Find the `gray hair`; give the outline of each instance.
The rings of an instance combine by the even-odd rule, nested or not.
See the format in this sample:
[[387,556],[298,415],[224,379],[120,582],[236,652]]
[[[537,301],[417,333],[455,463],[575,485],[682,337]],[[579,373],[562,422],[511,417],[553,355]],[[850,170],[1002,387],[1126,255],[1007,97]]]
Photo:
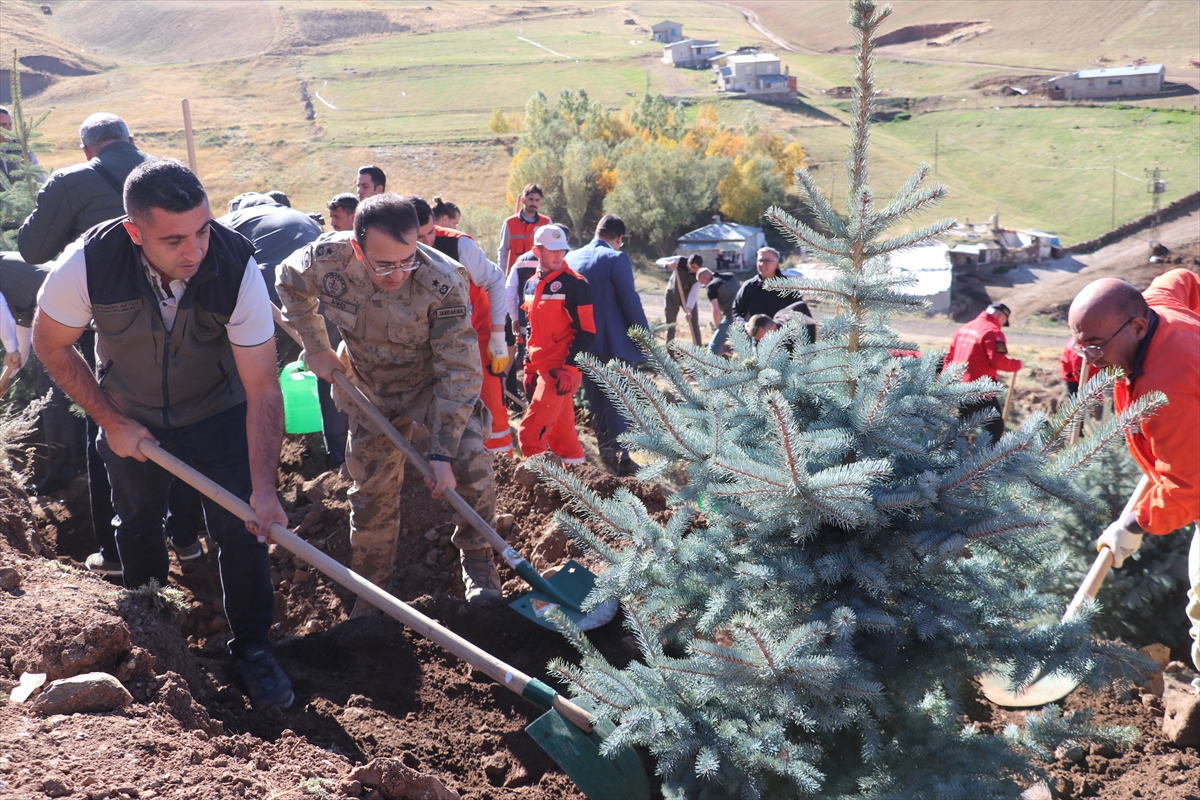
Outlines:
[[765,253],[769,253],[775,256],[775,258],[777,261],[781,260],[779,251],[773,247],[765,246],[757,249],[757,255],[760,256]]
[[90,149],[94,149],[100,145],[117,140],[126,141],[130,140],[130,134],[126,123],[119,117],[113,114],[105,112],[91,114],[80,126],[80,139],[83,146]]

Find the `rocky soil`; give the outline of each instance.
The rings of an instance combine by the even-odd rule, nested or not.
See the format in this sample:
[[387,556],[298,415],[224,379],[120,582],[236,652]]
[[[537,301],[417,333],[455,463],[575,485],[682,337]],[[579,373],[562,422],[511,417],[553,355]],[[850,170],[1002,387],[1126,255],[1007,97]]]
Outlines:
[[[326,798],[537,799],[582,798],[581,793],[522,729],[541,712],[387,616],[348,619],[354,597],[275,545],[272,560],[276,598],[275,651],[298,696],[291,709],[252,712],[224,648],[227,637],[214,556],[171,568],[177,598],[131,594],[79,568],[93,547],[82,480],[53,498],[27,501],[16,476],[5,471],[0,482],[0,798]],[[411,470],[403,498],[406,514],[394,594],[516,667],[544,679],[548,660],[576,655],[561,637],[502,607],[478,610],[462,603],[455,552],[448,540],[449,507],[431,499]],[[1031,789],[1031,797],[1200,800],[1200,738],[1188,746],[1173,745],[1162,732],[1163,702],[1154,687],[1100,695],[1076,692],[1065,701],[1066,708],[1092,708],[1101,723],[1135,725],[1142,737],[1128,752],[1065,747],[1051,766],[1051,784]],[[287,442],[280,477],[291,525],[305,540],[345,563],[349,557],[347,482],[318,468],[319,447],[311,437]],[[524,487],[514,480],[512,461],[497,459],[502,527],[509,540],[542,570],[578,553],[550,521],[561,500],[544,486]],[[126,692],[99,696],[97,710],[63,714],[37,708],[38,695],[18,704],[22,674],[44,674],[47,681],[97,673],[114,676]],[[658,515],[667,515],[662,491],[582,465],[575,474],[604,495],[628,487]],[[613,661],[625,664],[637,651],[619,623],[591,632],[590,639]],[[971,717],[995,730],[1022,715],[980,702]],[[522,583],[508,573],[505,591],[519,593]]]

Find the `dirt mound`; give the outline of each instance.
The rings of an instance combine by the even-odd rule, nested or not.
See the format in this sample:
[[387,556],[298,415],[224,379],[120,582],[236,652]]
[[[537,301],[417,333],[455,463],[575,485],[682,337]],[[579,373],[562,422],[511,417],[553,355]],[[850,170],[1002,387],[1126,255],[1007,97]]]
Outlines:
[[988,25],[987,21],[961,21],[953,22],[932,23],[906,26],[882,35],[877,38],[876,47],[884,47],[890,45],[904,44],[927,40],[937,40],[950,34],[961,33],[966,29],[977,29]]
[[[532,798],[583,798],[524,729],[541,711],[384,615],[347,620],[355,597],[279,547],[272,546],[272,580],[276,590],[275,651],[298,696],[290,710],[252,712],[225,649],[228,634],[215,555],[171,567],[171,583],[182,592],[182,607],[162,609],[74,567],[79,560],[57,550],[59,546],[84,554],[93,550],[82,480],[33,511],[10,474],[0,475],[0,572],[14,562],[21,586],[0,605],[0,692],[12,689],[22,672],[45,671],[49,680],[95,670],[115,675],[131,691],[135,703],[119,713],[39,719],[13,704],[0,706],[0,784],[26,796],[129,797],[270,797],[290,792],[335,798],[369,795],[371,775],[396,776],[410,769],[429,773],[464,797],[498,800],[519,791]],[[577,658],[563,637],[528,621],[502,605],[471,609],[462,601],[456,551],[444,527],[454,519],[448,504],[434,500],[411,468],[403,489],[404,517],[394,594],[524,672],[551,681],[544,668],[551,658]],[[293,529],[310,543],[348,564],[348,482],[337,473],[323,472],[317,435],[287,440],[281,460],[281,493]],[[513,482],[513,461],[497,458],[501,519],[512,543],[542,568],[579,554],[550,520],[563,501],[543,484],[528,488]],[[571,471],[605,496],[621,486],[640,495],[656,515],[668,514],[661,490],[581,465]],[[618,623],[590,633],[591,641],[616,664],[627,664],[637,649]],[[32,558],[35,524],[44,552],[56,562]],[[524,584],[505,570],[506,589],[517,594]],[[354,768],[373,759],[392,759],[388,768]]]
[[408,32],[411,26],[395,22],[387,13],[375,11],[324,8],[319,10],[296,9],[288,12],[294,31],[289,42],[291,46],[313,46],[326,44],[337,41],[369,36]]
[[974,84],[970,88],[982,91],[984,96],[1010,96],[1017,95],[1040,96],[1048,96],[1049,91],[1046,75],[1003,75],[983,80]]

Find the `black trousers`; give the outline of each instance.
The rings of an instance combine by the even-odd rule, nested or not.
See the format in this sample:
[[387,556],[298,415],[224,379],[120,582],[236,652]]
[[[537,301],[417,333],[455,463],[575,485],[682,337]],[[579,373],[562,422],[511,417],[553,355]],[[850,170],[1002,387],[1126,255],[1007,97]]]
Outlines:
[[992,444],[998,442],[1005,432],[1005,421],[1001,418],[1002,408],[997,398],[992,399],[966,405],[959,408],[959,419],[965,419],[988,408],[993,408],[996,412],[996,418],[982,427],[990,435]]

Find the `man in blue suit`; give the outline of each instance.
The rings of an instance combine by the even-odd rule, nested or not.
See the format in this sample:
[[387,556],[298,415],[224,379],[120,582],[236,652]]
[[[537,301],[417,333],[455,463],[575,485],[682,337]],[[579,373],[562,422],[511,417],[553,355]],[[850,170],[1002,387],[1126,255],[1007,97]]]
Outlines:
[[[569,254],[567,260],[570,267],[588,281],[592,291],[596,336],[589,352],[602,360],[618,359],[630,363],[642,362],[644,357],[626,333],[630,327],[636,325],[650,329],[635,285],[630,257],[621,251],[626,232],[625,224],[617,215],[607,214],[599,220],[594,239],[584,247]],[[597,438],[600,453],[606,465],[618,475],[634,475],[637,469],[628,452],[616,439],[628,429],[626,421],[600,387],[584,372],[583,386],[592,411],[592,426]]]

